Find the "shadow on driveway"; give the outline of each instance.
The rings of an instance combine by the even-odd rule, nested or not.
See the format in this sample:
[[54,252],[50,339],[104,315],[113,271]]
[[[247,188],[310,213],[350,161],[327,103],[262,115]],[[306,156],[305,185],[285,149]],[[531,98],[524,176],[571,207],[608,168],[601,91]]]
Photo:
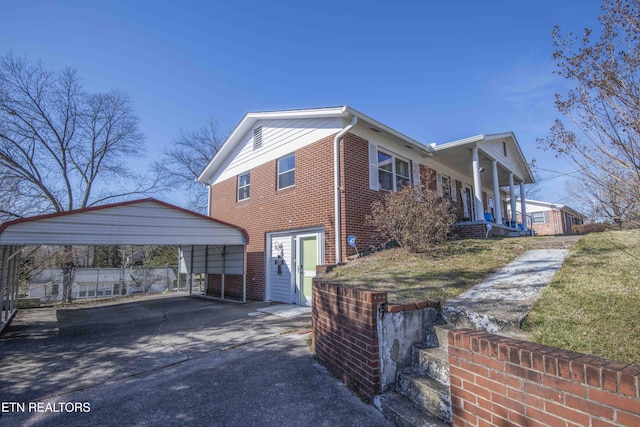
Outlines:
[[360,426],[389,425],[375,408],[362,402],[313,360],[309,347],[310,314],[285,318],[255,312],[269,303],[230,304],[178,295],[113,303],[105,306],[21,310],[0,340],[0,399],[3,403],[0,425],[66,425],[214,425],[229,426],[262,425],[299,426],[303,425]]

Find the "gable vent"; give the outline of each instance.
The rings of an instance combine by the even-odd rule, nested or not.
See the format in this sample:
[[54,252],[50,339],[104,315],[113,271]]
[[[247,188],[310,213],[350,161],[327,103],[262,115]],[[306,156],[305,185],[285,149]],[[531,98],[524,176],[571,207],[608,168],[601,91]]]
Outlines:
[[254,150],[258,149],[262,147],[262,126],[255,128],[253,132],[253,148]]

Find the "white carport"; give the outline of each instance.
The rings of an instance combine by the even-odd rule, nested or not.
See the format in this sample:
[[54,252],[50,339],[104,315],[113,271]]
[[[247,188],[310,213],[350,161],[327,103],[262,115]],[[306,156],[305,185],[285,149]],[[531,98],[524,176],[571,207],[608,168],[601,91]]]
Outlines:
[[224,275],[242,276],[242,302],[246,302],[246,245],[248,238],[246,232],[242,229],[155,199],[144,199],[22,219],[0,224],[0,285],[2,304],[0,332],[16,312],[21,248],[26,245],[80,246],[85,245],[179,245],[190,280],[190,294],[192,290],[193,275],[205,273],[205,282],[210,274],[222,277],[222,290],[220,298],[225,299],[224,288]]

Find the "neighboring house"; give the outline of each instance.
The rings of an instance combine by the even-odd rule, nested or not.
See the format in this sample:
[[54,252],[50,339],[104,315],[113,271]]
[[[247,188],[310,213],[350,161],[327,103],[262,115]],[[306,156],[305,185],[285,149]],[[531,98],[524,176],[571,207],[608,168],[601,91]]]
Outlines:
[[[525,209],[527,220],[528,228],[533,230],[534,235],[557,235],[574,233],[572,226],[583,224],[586,216],[568,206],[540,201],[525,199]],[[521,211],[517,211],[518,221],[522,221]],[[518,204],[522,204],[520,198],[517,198]]]
[[[176,276],[172,268],[77,268],[73,270],[72,281],[72,299],[98,298],[141,293],[162,292],[175,286]],[[29,283],[29,298],[40,298],[41,302],[54,302],[63,300],[63,274],[62,269],[46,269],[32,277]]]
[[[535,182],[513,132],[481,135],[444,144],[423,144],[349,107],[343,107],[251,113],[245,115],[201,174],[197,180],[209,186],[209,216],[244,228],[249,234],[247,249],[247,298],[310,305],[311,281],[317,265],[339,263],[356,250],[346,244],[348,235],[356,236],[357,249],[362,250],[381,244],[366,220],[372,202],[403,186],[427,183],[444,197],[450,197],[459,212],[458,234],[485,236],[485,213],[495,218],[492,233],[507,234],[516,232],[516,218],[507,218],[506,198],[515,199],[515,187]],[[215,294],[221,285],[216,277],[209,276],[208,291]]]

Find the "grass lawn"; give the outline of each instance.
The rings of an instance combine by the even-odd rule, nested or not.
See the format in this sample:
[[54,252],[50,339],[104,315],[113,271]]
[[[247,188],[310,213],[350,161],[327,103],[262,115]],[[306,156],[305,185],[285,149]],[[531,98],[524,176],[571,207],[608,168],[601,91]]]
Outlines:
[[[625,362],[640,364],[640,230],[588,234],[572,248],[571,253],[528,317],[525,327],[535,342]],[[425,299],[446,300],[463,292],[488,277],[528,249],[545,247],[545,237],[525,237],[498,239],[473,239],[448,242],[437,255],[411,254],[398,248],[381,252],[352,261],[328,274],[327,279],[358,287],[389,292],[388,297],[389,302],[404,302]]]
[[628,363],[640,364],[640,230],[588,234],[574,246],[570,255],[536,304],[533,311],[528,316],[525,330],[531,332],[533,341],[546,345],[568,349]]
[[357,259],[337,268],[326,276],[327,279],[362,288],[389,292],[388,297],[389,302],[405,302],[428,299],[444,300],[458,295],[491,275],[531,247],[532,243],[540,238],[517,238],[489,239],[473,239],[457,240],[446,243],[438,253],[433,255],[409,253],[400,247],[379,252],[369,256]]

